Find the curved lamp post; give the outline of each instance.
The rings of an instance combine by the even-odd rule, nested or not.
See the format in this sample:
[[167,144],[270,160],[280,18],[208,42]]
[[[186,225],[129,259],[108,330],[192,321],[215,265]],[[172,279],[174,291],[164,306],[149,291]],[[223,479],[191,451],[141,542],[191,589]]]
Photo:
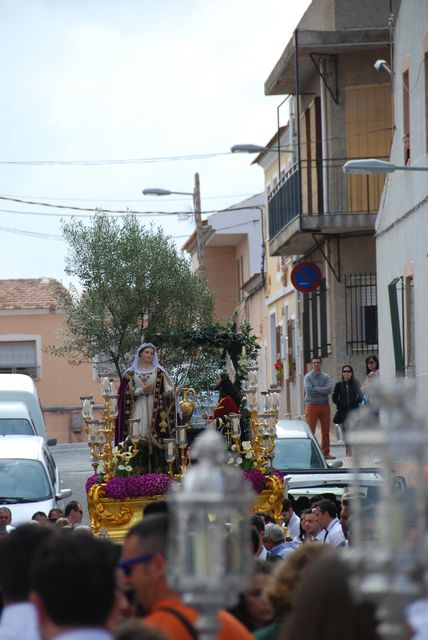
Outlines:
[[374,175],[390,173],[397,171],[395,170],[410,171],[428,171],[428,167],[408,166],[396,165],[390,162],[377,159],[360,159],[356,160],[349,160],[342,166],[344,174],[351,174]]
[[147,188],[142,191],[143,195],[169,196],[174,194],[191,196],[193,198],[194,214],[196,230],[197,250],[197,254],[200,274],[204,277],[205,275],[205,263],[204,244],[201,213],[200,186],[199,174],[195,172],[194,179],[194,190],[191,192],[174,191],[160,188]]

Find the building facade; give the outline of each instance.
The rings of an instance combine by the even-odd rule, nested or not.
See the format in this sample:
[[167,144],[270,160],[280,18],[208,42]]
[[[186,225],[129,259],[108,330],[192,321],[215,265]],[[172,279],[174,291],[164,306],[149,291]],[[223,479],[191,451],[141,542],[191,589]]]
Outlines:
[[23,373],[31,376],[34,380],[39,396],[49,438],[57,438],[59,442],[85,442],[87,438],[82,426],[80,403],[80,394],[93,394],[96,402],[101,403],[98,379],[91,363],[85,363],[78,366],[72,366],[63,358],[52,355],[49,351],[49,345],[60,345],[59,333],[64,326],[64,314],[57,304],[54,288],[59,283],[53,279],[41,278],[37,279],[0,280],[0,373]]
[[386,381],[402,375],[417,378],[419,405],[425,414],[428,409],[428,342],[426,338],[426,319],[428,312],[428,299],[426,295],[426,284],[428,276],[428,235],[426,231],[428,218],[427,173],[411,170],[417,168],[428,168],[428,7],[424,0],[402,0],[394,34],[393,84],[394,88],[394,119],[395,129],[390,159],[395,165],[407,167],[410,171],[396,170],[387,176],[376,225],[381,376]]
[[[339,378],[342,364],[351,363],[359,380],[365,376],[364,359],[378,349],[376,279],[376,254],[374,227],[384,180],[383,176],[346,176],[341,168],[348,159],[372,157],[388,158],[393,131],[391,82],[389,75],[377,72],[373,65],[377,59],[390,60],[391,31],[388,25],[392,9],[400,3],[378,0],[363,5],[349,0],[313,0],[264,85],[266,95],[292,95],[289,127],[292,152],[290,166],[268,196],[268,243],[270,256],[290,261],[290,267],[301,260],[314,262],[322,272],[321,284],[315,292],[297,294],[293,309],[297,326],[301,327],[303,374],[314,355],[323,357],[325,369],[335,380]],[[303,389],[295,390],[303,397]]]

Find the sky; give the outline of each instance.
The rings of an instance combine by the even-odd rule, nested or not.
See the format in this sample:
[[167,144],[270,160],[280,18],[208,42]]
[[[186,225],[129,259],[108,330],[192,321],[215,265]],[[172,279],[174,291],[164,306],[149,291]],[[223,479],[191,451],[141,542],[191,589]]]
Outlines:
[[[239,143],[266,144],[277,129],[277,108],[282,96],[264,96],[264,84],[311,0],[85,0],[0,0],[0,69],[2,84],[0,95],[0,278],[58,277],[67,287],[72,279],[64,272],[67,247],[61,235],[61,220],[80,214],[88,223],[93,213],[73,211],[64,207],[152,212],[177,212],[173,215],[140,216],[141,223],[161,225],[180,247],[193,230],[192,198],[188,196],[142,196],[143,188],[159,187],[173,191],[193,192],[195,171],[200,173],[203,218],[263,190],[263,169],[251,165],[253,156],[229,153],[231,145]],[[17,203],[3,198],[15,198],[32,202]],[[284,125],[287,116],[285,109],[279,111]],[[59,205],[50,208],[40,203]]]

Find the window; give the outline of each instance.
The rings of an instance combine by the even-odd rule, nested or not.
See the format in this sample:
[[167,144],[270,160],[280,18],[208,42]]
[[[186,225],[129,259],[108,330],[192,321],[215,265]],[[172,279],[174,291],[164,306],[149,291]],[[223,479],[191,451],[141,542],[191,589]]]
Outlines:
[[351,354],[352,352],[363,353],[370,352],[377,348],[378,339],[377,318],[377,300],[376,275],[371,273],[364,273],[362,274],[351,274],[345,276],[346,333],[347,352]]
[[274,312],[270,314],[269,322],[270,324],[269,330],[270,332],[270,339],[269,343],[270,349],[270,384],[276,384],[276,374],[275,363],[277,359],[277,336],[276,317],[276,313]]
[[0,373],[20,373],[29,375],[34,378],[39,377],[37,358],[37,349],[35,340],[30,340],[26,341],[0,341]]
[[405,334],[405,370],[406,376],[413,377],[415,372],[415,343],[414,308],[414,300],[413,275],[405,276],[404,285],[404,310],[405,316],[404,320]]
[[316,469],[325,469],[323,461],[316,447],[310,438],[277,438],[275,442],[275,454],[273,462],[274,468],[282,470],[293,469],[305,470]]
[[314,356],[328,357],[329,346],[327,335],[327,301],[326,278],[324,277],[321,281],[318,289],[312,293],[303,293],[303,326],[304,354],[305,362],[310,362]]

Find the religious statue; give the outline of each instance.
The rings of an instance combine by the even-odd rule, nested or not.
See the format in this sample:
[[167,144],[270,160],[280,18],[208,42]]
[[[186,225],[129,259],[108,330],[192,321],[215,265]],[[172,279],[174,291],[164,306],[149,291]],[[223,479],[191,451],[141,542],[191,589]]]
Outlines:
[[115,441],[116,445],[128,436],[139,443],[140,454],[138,460],[140,473],[157,473],[164,472],[166,468],[164,439],[175,438],[176,413],[175,388],[166,371],[159,363],[156,347],[150,343],[143,343],[138,349],[132,364],[125,372],[120,384],[118,392],[118,413],[116,427]]

